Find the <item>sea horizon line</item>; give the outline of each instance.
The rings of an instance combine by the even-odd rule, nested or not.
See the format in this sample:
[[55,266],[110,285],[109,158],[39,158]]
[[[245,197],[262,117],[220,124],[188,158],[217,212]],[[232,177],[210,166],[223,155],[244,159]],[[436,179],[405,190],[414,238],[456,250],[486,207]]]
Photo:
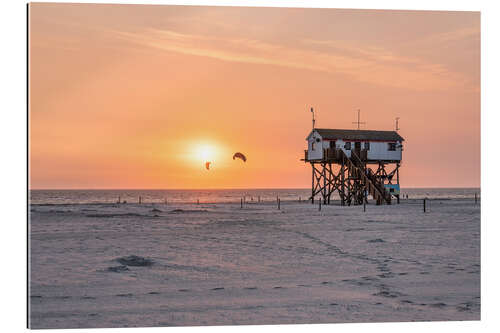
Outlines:
[[[209,191],[242,190],[310,190],[310,188],[291,187],[287,188],[282,188],[278,187],[274,188],[261,188],[255,187],[257,188],[32,188],[27,190],[34,191]],[[401,187],[401,189],[480,189],[480,186],[461,187],[459,186],[455,187],[451,186],[445,186],[443,187]]]

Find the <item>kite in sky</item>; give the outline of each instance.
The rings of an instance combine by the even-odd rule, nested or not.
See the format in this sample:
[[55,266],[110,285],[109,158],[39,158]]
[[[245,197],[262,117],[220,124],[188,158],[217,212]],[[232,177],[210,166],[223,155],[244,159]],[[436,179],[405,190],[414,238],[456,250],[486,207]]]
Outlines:
[[233,160],[236,160],[234,159],[239,158],[245,162],[246,162],[247,159],[246,159],[245,155],[241,154],[243,153],[237,152],[233,155]]

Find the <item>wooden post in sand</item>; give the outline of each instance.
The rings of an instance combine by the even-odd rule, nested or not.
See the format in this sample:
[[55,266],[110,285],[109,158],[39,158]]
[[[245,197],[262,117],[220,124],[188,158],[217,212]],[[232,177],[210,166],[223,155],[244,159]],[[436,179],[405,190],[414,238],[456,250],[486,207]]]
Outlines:
[[142,198],[143,197],[139,196],[139,204],[142,204]]
[[119,195],[118,202],[116,203],[120,204],[121,202],[121,198]]
[[258,197],[258,201],[260,204],[261,200],[261,197],[259,195]]
[[321,211],[321,200],[319,200],[319,211]]
[[[364,194],[363,207],[363,211],[366,212],[366,208],[367,198],[368,192],[365,187],[364,193],[365,195]],[[399,196],[398,198],[398,204],[399,202]]]
[[426,210],[426,199],[423,199],[423,211],[425,214]]
[[477,193],[475,193],[475,204],[477,204],[478,198]]
[[241,198],[240,201],[240,209],[244,208],[243,207],[243,198]]

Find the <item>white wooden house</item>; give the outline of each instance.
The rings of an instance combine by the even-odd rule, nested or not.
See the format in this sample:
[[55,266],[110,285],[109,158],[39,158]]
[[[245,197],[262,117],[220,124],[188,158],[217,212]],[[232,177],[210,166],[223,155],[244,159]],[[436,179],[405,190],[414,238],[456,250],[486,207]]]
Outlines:
[[362,160],[376,162],[380,161],[393,162],[400,162],[402,158],[403,143],[404,139],[395,131],[357,130],[333,129],[320,129],[314,128],[306,139],[308,143],[308,149],[306,152],[305,160],[310,161],[330,159],[335,159],[333,152],[337,149],[342,149],[350,159],[353,150]]

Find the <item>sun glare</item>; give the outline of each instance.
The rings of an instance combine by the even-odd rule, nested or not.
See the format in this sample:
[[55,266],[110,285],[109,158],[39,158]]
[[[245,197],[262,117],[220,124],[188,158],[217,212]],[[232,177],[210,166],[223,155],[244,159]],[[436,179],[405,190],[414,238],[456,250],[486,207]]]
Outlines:
[[205,161],[210,161],[213,159],[214,155],[213,150],[214,150],[212,146],[207,145],[203,145],[199,147],[199,149],[198,153],[202,160]]
[[[218,142],[204,140],[200,139],[201,140],[195,140],[190,143],[188,147],[187,154],[184,156],[194,162],[193,166],[200,168],[212,170],[212,166],[215,169],[219,169],[223,166],[226,165],[229,160],[231,160],[231,156],[226,147],[217,143]],[[206,165],[207,162],[211,162],[209,166]]]
[[192,158],[198,161],[203,162],[213,162],[216,158],[217,153],[217,149],[215,145],[208,143],[197,143],[193,145],[192,154]]

